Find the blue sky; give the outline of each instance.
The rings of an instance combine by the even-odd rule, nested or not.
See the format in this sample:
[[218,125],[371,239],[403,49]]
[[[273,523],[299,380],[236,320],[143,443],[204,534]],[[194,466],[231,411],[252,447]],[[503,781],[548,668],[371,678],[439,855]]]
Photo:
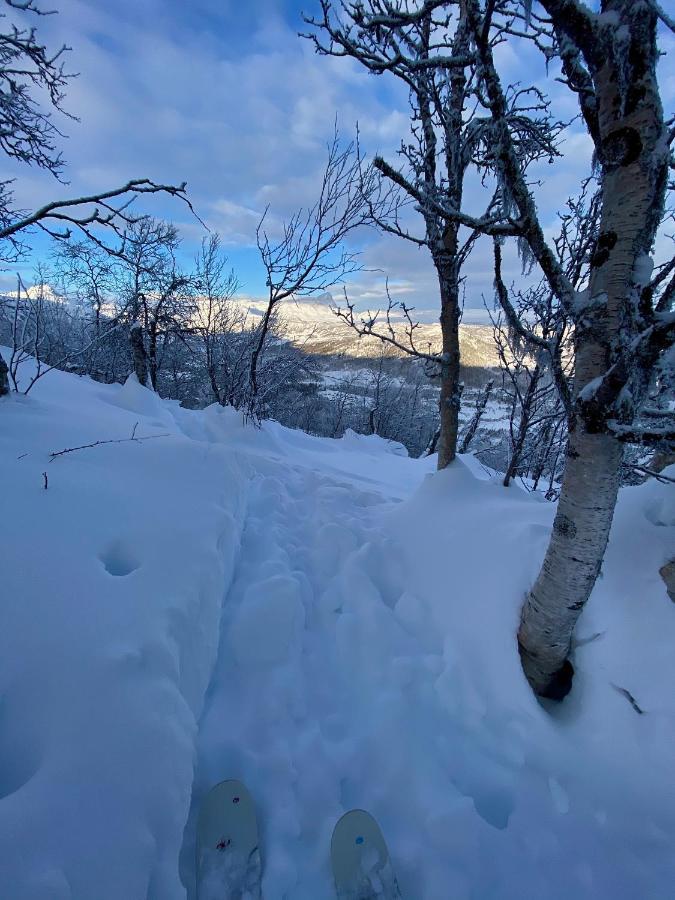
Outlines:
[[[407,120],[405,94],[379,79],[372,79],[348,62],[321,59],[295,34],[302,27],[301,4],[262,0],[246,5],[210,0],[187,3],[174,0],[118,0],[114,5],[92,0],[57,0],[59,15],[38,20],[41,34],[52,48],[67,42],[70,68],[80,74],[70,85],[65,108],[81,120],[58,122],[69,136],[63,143],[69,185],[63,188],[42,172],[17,168],[17,201],[27,209],[48,199],[124,183],[132,175],[176,183],[187,181],[191,198],[203,221],[221,233],[231,259],[247,290],[258,294],[264,288],[253,242],[256,222],[268,203],[277,216],[290,214],[297,205],[311,203],[336,114],[346,138],[352,135],[357,118],[370,148],[392,149]],[[155,201],[146,208],[179,223],[189,245],[196,245],[203,231],[178,203]]]
[[[70,45],[69,68],[80,74],[70,85],[65,107],[81,121],[60,121],[69,138],[62,142],[70,185],[59,185],[42,172],[15,168],[17,200],[27,209],[52,198],[122,184],[132,176],[179,183],[186,180],[193,204],[210,228],[219,231],[246,293],[261,296],[265,288],[254,245],[255,225],[268,203],[274,216],[283,217],[312,202],[336,115],[342,133],[349,139],[358,119],[363,145],[369,153],[381,152],[395,162],[395,151],[408,126],[407,95],[390,77],[371,77],[350,60],[321,58],[296,33],[303,28],[301,11],[314,12],[318,0],[252,0],[246,4],[229,0],[65,0],[44,1],[44,8],[56,7],[60,14],[39,19],[37,25],[49,46]],[[350,281],[349,291],[363,306],[382,303],[385,271],[404,297],[432,318],[437,315],[437,293],[427,253],[397,240],[372,234],[363,237],[364,262],[371,270]],[[553,225],[555,207],[576,189],[580,178],[587,170],[590,146],[586,136],[574,129],[569,136],[566,159],[546,176],[539,203],[547,225]],[[467,306],[481,308],[483,295],[492,296],[488,247],[479,248],[467,270]],[[146,204],[146,210],[177,222],[185,238],[187,251],[193,253],[204,231],[179,203],[159,200]],[[536,54],[524,59],[513,52],[502,59],[511,76],[545,78],[544,68]],[[574,99],[549,79],[548,87],[558,92],[565,114],[574,115]],[[672,65],[664,92],[673,96]],[[467,201],[482,204],[478,189]],[[518,277],[517,263],[512,260],[510,276]]]

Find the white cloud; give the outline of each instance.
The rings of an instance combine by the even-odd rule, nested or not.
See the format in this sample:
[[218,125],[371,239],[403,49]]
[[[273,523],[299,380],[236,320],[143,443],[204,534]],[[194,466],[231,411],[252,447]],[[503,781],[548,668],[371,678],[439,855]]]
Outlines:
[[[336,114],[344,138],[352,137],[358,120],[363,147],[368,153],[381,152],[396,165],[398,146],[409,130],[407,93],[393,78],[368,76],[353,60],[318,57],[295,33],[303,28],[298,8],[294,21],[280,0],[260,0],[244,6],[232,0],[118,0],[112,5],[95,0],[59,0],[60,14],[39,20],[40,34],[52,48],[64,42],[72,46],[71,68],[81,74],[68,88],[67,109],[81,118],[80,123],[58,120],[71,137],[62,145],[69,164],[70,186],[59,186],[46,174],[9,167],[17,176],[17,201],[29,209],[51,198],[119,184],[131,177],[145,176],[176,183],[186,179],[195,207],[210,227],[221,232],[235,265],[254,243],[256,223],[268,204],[272,233],[283,218],[314,202]],[[363,263],[372,270],[350,279],[350,290],[360,303],[384,302],[384,273],[389,276],[390,290],[423,310],[438,309],[438,286],[428,252],[394,238],[370,234],[356,237],[364,246]],[[555,225],[555,212],[577,189],[590,164],[591,142],[578,122],[565,134],[564,159],[537,167],[537,203],[548,233]],[[509,77],[536,81],[554,96],[556,114],[570,119],[578,113],[574,96],[546,73],[542,58],[532,47],[500,47],[498,60]],[[466,303],[477,308],[492,297],[491,242],[480,241],[467,265]],[[196,243],[204,233],[177,203],[158,199],[146,205],[154,213],[178,220],[188,240]],[[475,179],[467,179],[466,207],[480,214],[490,193]],[[519,280],[521,270],[513,253],[504,260],[507,278]],[[664,93],[672,98],[672,76],[664,72]],[[416,229],[422,224],[417,214],[409,212]],[[244,278],[256,290],[250,270]]]
[[207,225],[213,230],[219,232],[225,244],[249,246],[254,244],[255,229],[261,218],[261,212],[222,198],[212,204],[206,218]]

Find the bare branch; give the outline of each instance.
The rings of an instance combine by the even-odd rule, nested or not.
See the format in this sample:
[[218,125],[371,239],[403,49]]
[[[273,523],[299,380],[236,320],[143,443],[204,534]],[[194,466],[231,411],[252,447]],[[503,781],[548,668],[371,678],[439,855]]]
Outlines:
[[624,467],[648,478],[653,478],[660,483],[667,484],[675,484],[675,478],[665,475],[661,472],[655,470],[648,467],[637,464],[624,464]]
[[[495,164],[519,213],[520,234],[526,239],[532,252],[560,301],[571,311],[574,305],[574,292],[554,253],[547,243],[538,217],[534,201],[525,179],[508,123],[506,99],[494,64],[493,53],[487,34],[488,20],[482,16],[477,0],[467,0],[467,11],[479,57],[480,73],[487,92],[486,100],[491,114],[493,131]],[[574,5],[574,0],[567,0]]]
[[[34,88],[38,97],[43,96],[53,109],[73,119],[63,108],[66,85],[74,75],[66,72],[62,57],[70,50],[65,45],[52,54],[38,39],[35,29],[12,23],[0,36],[0,150],[13,159],[45,169],[60,179],[63,166],[62,155],[56,150],[55,141],[63,135],[51,119],[51,113],[44,110],[32,92]],[[5,0],[5,7],[38,16],[49,14],[42,11],[33,0]],[[5,18],[6,14],[0,14],[0,18]]]
[[[370,315],[359,314],[355,313],[355,304],[350,302],[345,288],[344,293],[346,309],[338,307],[333,308],[334,315],[346,322],[360,337],[373,337],[384,343],[394,347],[409,356],[416,357],[434,365],[440,365],[442,354],[422,351],[416,346],[414,333],[419,326],[418,322],[413,321],[412,316],[413,309],[392,299],[387,281],[385,289],[388,300],[388,305],[384,314],[385,322],[383,331],[376,328],[381,312]],[[407,342],[399,340],[397,324],[392,319],[396,310],[400,310],[404,319],[402,326]]]
[[112,439],[98,440],[87,444],[52,452],[49,454],[50,458],[50,462],[63,455],[85,449],[91,448],[105,444],[132,442],[139,443],[149,440],[158,438],[169,437],[170,433],[165,433],[153,435],[137,437],[135,433],[138,423],[135,423],[131,437],[121,439]]
[[[118,223],[130,224],[139,219],[125,215],[126,208],[138,195],[163,193],[180,198],[194,212],[187,196],[185,183],[178,186],[159,184],[147,179],[132,179],[121,187],[95,194],[48,203],[31,214],[0,229],[0,240],[10,238],[23,230],[51,219],[67,222],[85,231],[87,226],[94,224],[119,227]],[[97,207],[92,211],[79,213],[68,213],[64,210],[81,208],[101,203],[109,210],[102,214]],[[125,196],[125,203],[117,208],[106,206],[103,201]],[[64,238],[69,237],[69,232],[65,231],[55,235]]]
[[342,147],[336,125],[328,151],[328,158],[323,174],[319,197],[315,205],[306,211],[301,209],[283,225],[281,238],[274,242],[265,230],[266,210],[256,230],[257,245],[265,269],[268,292],[268,305],[261,324],[257,346],[252,354],[250,372],[251,398],[257,395],[256,377],[258,362],[264,346],[272,314],[279,303],[292,296],[310,296],[330,288],[361,268],[357,252],[346,245],[345,240],[357,228],[372,225],[373,207],[384,215],[390,201],[391,193],[382,190],[379,180],[372,166],[364,168],[358,147],[351,143]]
[[498,236],[519,236],[522,232],[518,222],[512,221],[505,223],[501,217],[478,219],[453,208],[445,202],[430,196],[426,196],[397,170],[380,157],[375,157],[373,164],[380,172],[417,200],[421,211],[430,208],[442,219],[458,222],[463,225],[483,234]]
[[675,32],[675,18],[667,14],[661,5],[655,0],[650,0],[651,4],[654,8],[659,19],[665,24],[667,28],[674,32]]

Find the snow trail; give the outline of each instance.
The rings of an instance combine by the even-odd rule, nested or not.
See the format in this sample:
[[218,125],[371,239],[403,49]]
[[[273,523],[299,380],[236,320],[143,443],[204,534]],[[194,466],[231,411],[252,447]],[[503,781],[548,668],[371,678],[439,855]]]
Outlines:
[[219,654],[207,696],[198,739],[198,758],[192,807],[181,862],[183,880],[193,898],[194,819],[201,797],[215,781],[238,776],[250,786],[258,806],[265,861],[265,897],[332,897],[328,852],[333,824],[347,807],[364,800],[362,784],[377,763],[377,753],[367,751],[378,724],[370,718],[368,696],[378,685],[359,681],[365,663],[372,673],[382,674],[390,645],[410,640],[395,622],[390,608],[398,598],[385,573],[377,586],[368,573],[385,550],[376,522],[377,514],[391,504],[378,495],[300,467],[292,469],[267,462],[268,474],[258,476],[251,490],[239,559],[231,588],[224,601]]
[[[493,827],[504,827],[511,801],[486,766],[482,784],[472,784],[465,764],[457,759],[451,772],[442,761],[457,729],[441,705],[434,685],[443,669],[443,643],[428,621],[424,605],[403,590],[400,553],[383,526],[384,516],[397,504],[377,493],[307,468],[282,466],[267,460],[250,491],[248,510],[232,586],[224,600],[219,651],[199,729],[193,801],[181,856],[181,876],[190,898],[194,898],[194,829],[199,803],[209,787],[225,778],[239,778],[249,786],[257,804],[264,861],[263,893],[266,898],[334,898],[329,859],[332,826],[348,808],[363,806],[376,815],[395,852],[396,866],[403,883],[418,884],[407,895],[433,897],[447,878],[447,860],[434,871],[435,842],[447,855],[453,812],[465,813],[471,792]],[[426,831],[431,844],[431,859],[420,860],[418,836],[408,841],[410,829]],[[433,799],[440,787],[446,796],[440,806],[445,817],[438,821],[439,803]],[[462,840],[455,842],[458,854],[466,850]],[[408,810],[410,818],[401,822],[401,809]]]

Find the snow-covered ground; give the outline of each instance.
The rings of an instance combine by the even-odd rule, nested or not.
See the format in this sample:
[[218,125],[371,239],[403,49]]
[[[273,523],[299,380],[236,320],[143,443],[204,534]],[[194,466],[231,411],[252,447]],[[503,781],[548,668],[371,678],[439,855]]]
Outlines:
[[[657,572],[675,545],[675,489],[654,483],[622,491],[603,574],[579,627],[574,693],[560,706],[546,711],[534,699],[521,674],[514,636],[522,596],[540,564],[552,519],[552,506],[514,486],[506,491],[469,457],[436,474],[431,460],[409,460],[400,446],[348,433],[342,440],[317,439],[268,422],[256,431],[229,409],[184,410],[134,383],[107,386],[53,371],[28,396],[0,400],[0,493],[2,508],[0,631],[0,895],[9,900],[171,900],[193,896],[195,811],[208,786],[229,776],[245,780],[255,799],[260,820],[266,900],[323,900],[332,896],[328,851],[333,823],[351,806],[367,807],[383,826],[405,900],[517,898],[672,898],[675,881],[675,690],[675,609]],[[133,435],[152,440],[102,444],[48,460],[50,451]]]

